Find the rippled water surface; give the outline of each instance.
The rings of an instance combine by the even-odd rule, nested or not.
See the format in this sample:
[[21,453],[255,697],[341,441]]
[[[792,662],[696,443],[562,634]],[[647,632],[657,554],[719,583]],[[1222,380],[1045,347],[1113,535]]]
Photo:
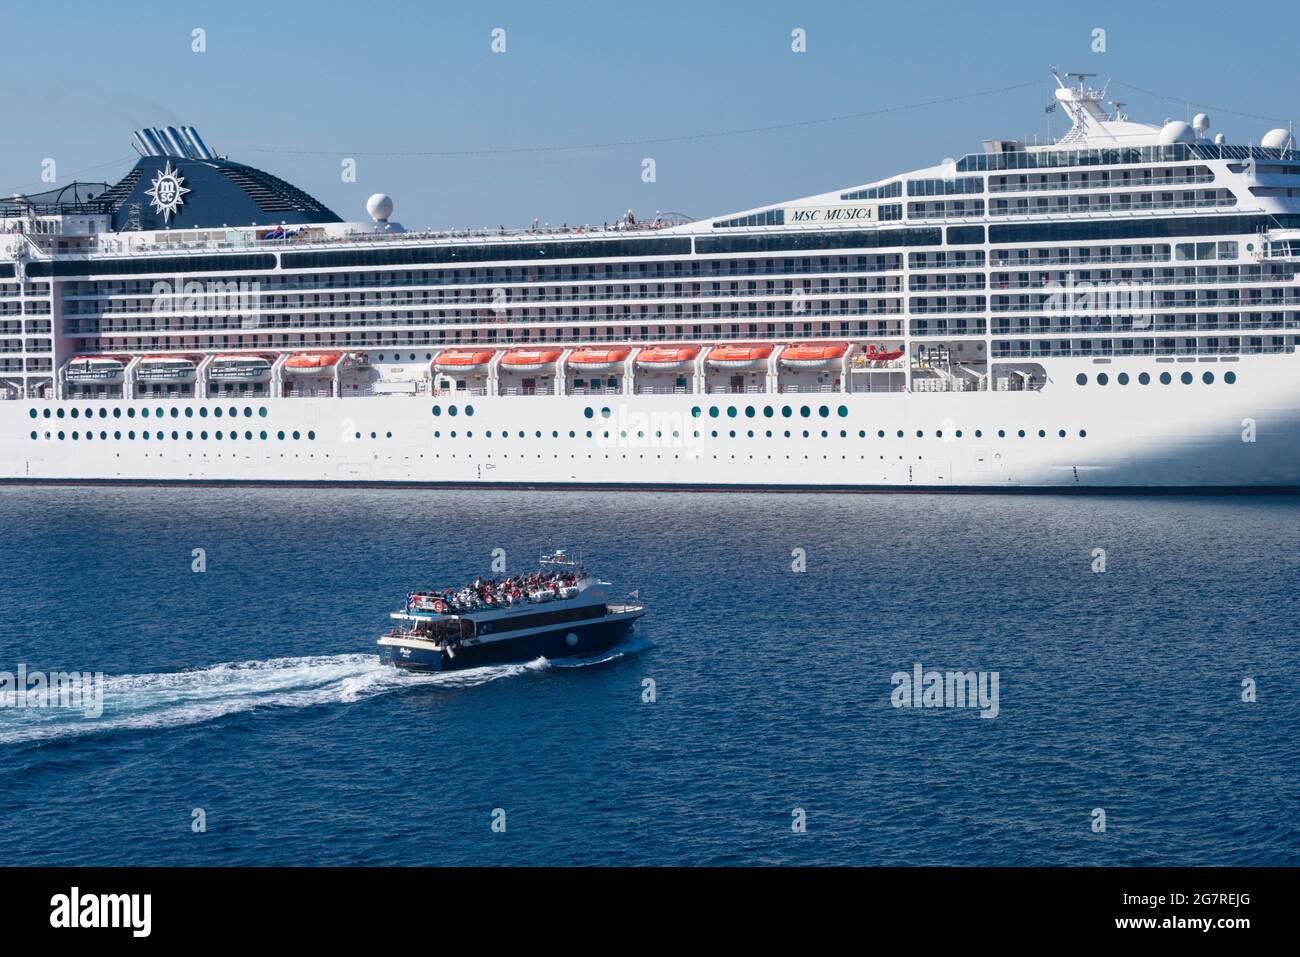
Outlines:
[[[59,710],[0,708],[0,846],[11,863],[194,864],[802,863],[867,864],[1296,864],[1298,846],[1300,501],[1286,497],[1150,498],[514,493],[440,491],[1,488],[0,509],[0,669],[103,671],[103,716]],[[634,641],[596,663],[540,661],[449,675],[410,677],[377,666],[372,642],[410,586],[458,581],[488,570],[492,548],[504,548],[515,571],[555,544],[579,547],[596,570],[642,595],[650,610]],[[924,668],[999,672],[999,713],[891,707],[891,674]],[[1106,810],[1106,833],[1092,833],[1093,808]],[[1255,679],[1259,701],[1242,702],[1244,678]],[[806,812],[807,833],[792,833],[793,809]],[[207,572],[191,571],[195,548],[205,549]],[[495,808],[505,810],[505,833],[490,829]],[[207,832],[191,831],[195,808],[204,810]],[[791,571],[795,549],[806,553],[806,572]]]

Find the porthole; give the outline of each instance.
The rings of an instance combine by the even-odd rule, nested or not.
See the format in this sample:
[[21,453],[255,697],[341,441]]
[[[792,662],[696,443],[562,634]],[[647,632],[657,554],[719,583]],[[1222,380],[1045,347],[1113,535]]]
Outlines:
[[259,407],[258,412],[259,417],[266,418],[268,415],[268,409],[265,407]]
[[786,405],[782,407],[782,416],[788,418],[793,415],[793,411],[791,406]]
[[1026,436],[1025,430],[1021,429],[1022,430],[1018,430],[1018,437],[1023,438]]
[[1143,372],[1139,374],[1138,379],[1139,384],[1146,385],[1150,383],[1150,376],[1148,372]]
[[1234,371],[1229,371],[1223,374],[1224,382],[1228,384],[1233,384],[1236,380],[1236,375]]
[[1162,384],[1167,385],[1172,382],[1172,378],[1169,372],[1162,372],[1160,375],[1159,380]]
[[1185,371],[1181,374],[1180,379],[1183,384],[1191,384],[1194,377],[1190,371]]
[[808,406],[802,406],[800,409],[800,417],[807,418],[811,417],[811,408]]
[[1061,429],[1058,433],[1058,437],[1063,438],[1067,435],[1066,434],[1065,430]]
[[1117,383],[1123,386],[1129,384],[1129,374],[1121,372],[1123,373],[1118,374],[1117,379]]
[[474,416],[474,407],[471,405],[466,405],[463,413],[467,416]]
[[[277,438],[284,441],[286,433],[282,430],[277,432]],[[203,433],[201,437],[206,438],[206,433]]]
[[[700,418],[702,411],[701,407],[696,406],[691,408],[691,414],[693,418]],[[591,409],[586,409],[586,417],[591,419]]]
[[[442,411],[440,406],[436,405],[432,407],[432,413],[436,418],[442,415]],[[591,410],[587,410],[589,414]]]
[[1209,371],[1205,371],[1202,376],[1202,381],[1206,384],[1213,384],[1215,378],[1213,372]]
[[1079,373],[1076,377],[1076,381],[1077,385],[1082,386],[1086,385],[1088,380],[1087,375],[1083,373]]
[[716,406],[711,406],[708,411],[709,417],[712,418],[717,418],[720,414],[720,409]]
[[729,406],[726,411],[728,418],[735,418],[737,414],[737,408],[733,406]]
[[763,413],[764,417],[769,418],[773,418],[775,411],[772,406],[764,406]]
[[1099,386],[1105,386],[1108,384],[1109,378],[1106,373],[1101,373],[1096,376],[1096,381]]
[[818,410],[819,417],[826,418],[830,416],[830,409],[826,406],[820,406]]
[[447,414],[453,417],[457,416],[458,412],[457,406],[452,405],[447,408]]
[[756,416],[757,410],[752,406],[747,406],[744,411],[745,416],[748,418],[752,418]]
[[1045,430],[1040,429],[1038,432],[1038,436],[1043,439],[1046,435],[1046,434]]
[[837,411],[838,415],[842,418],[848,417],[848,410],[847,406],[840,405]]
[[201,418],[205,418],[209,415],[207,407],[201,407],[199,410],[199,415]]
[[299,431],[293,431],[292,436],[293,440],[299,440],[301,436]]
[[29,411],[30,418],[35,419],[38,417],[38,413],[37,409],[33,408]]
[[1087,436],[1087,434],[1086,430],[1080,430],[1079,433],[1079,437],[1083,438]]

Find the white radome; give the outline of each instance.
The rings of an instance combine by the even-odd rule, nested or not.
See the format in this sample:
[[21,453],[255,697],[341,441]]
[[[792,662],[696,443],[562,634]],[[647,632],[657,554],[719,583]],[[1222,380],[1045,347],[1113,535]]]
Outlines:
[[1267,132],[1261,140],[1261,145],[1266,148],[1277,149],[1290,149],[1294,147],[1294,138],[1292,134],[1289,130],[1281,128],[1276,128]]
[[366,204],[367,213],[377,222],[386,222],[391,216],[393,209],[392,199],[387,194],[377,193],[369,197]]
[[1204,113],[1197,113],[1193,119],[1192,126],[1198,134],[1204,135],[1210,127],[1211,123],[1208,114]]
[[1159,135],[1159,145],[1172,145],[1178,143],[1191,143],[1195,141],[1195,133],[1188,123],[1181,121],[1169,121],[1163,127]]

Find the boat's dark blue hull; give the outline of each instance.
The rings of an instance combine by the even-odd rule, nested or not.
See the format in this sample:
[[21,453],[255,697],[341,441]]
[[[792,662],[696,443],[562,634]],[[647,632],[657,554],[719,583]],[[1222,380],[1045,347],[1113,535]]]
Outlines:
[[630,634],[634,627],[635,617],[621,617],[590,622],[570,622],[551,630],[478,644],[462,645],[454,650],[454,655],[413,644],[379,644],[380,662],[415,671],[452,671],[497,664],[531,661],[540,657],[553,659],[592,655],[608,650]]

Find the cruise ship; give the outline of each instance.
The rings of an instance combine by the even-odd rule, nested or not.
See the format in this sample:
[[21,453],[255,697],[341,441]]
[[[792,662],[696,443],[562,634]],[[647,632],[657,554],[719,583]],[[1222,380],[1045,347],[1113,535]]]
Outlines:
[[704,220],[626,215],[604,225],[415,232],[398,224],[389,197],[371,196],[366,219],[349,223],[288,181],[215,153],[191,126],[136,131],[137,162],[117,184],[78,184],[0,201],[0,477],[8,482],[363,484],[472,487],[855,490],[1271,490],[1300,488],[1300,284],[1300,157],[1289,129],[1260,130],[1259,145],[1228,144],[1202,113],[1187,121],[1135,122],[1083,75],[1055,75],[1054,103],[1071,127],[1051,144],[999,139],[932,167]]

